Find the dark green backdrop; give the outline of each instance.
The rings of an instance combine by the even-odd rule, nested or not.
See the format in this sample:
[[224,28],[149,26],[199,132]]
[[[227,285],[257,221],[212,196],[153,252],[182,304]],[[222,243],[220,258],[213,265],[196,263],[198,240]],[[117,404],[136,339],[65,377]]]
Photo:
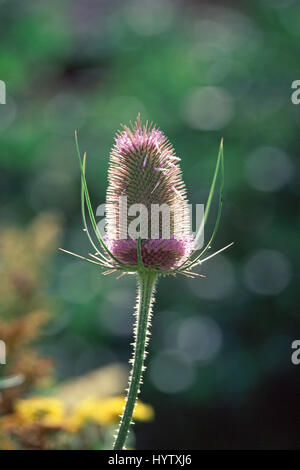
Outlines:
[[[169,137],[180,157],[190,202],[205,203],[214,168],[220,139],[224,136],[225,172],[224,214],[213,248],[217,249],[234,240],[236,245],[203,267],[204,279],[168,278],[160,282],[154,316],[148,365],[142,396],[157,411],[154,423],[136,425],[137,448],[205,448],[299,448],[300,390],[300,368],[291,363],[291,342],[300,337],[299,302],[299,183],[298,179],[300,107],[291,102],[291,82],[300,78],[300,4],[292,0],[257,0],[250,2],[150,1],[1,1],[0,5],[0,77],[7,85],[7,105],[0,105],[1,225],[17,224],[24,227],[38,214],[49,211],[62,214],[63,247],[84,254],[91,250],[81,229],[79,172],[74,147],[74,130],[78,129],[81,148],[88,152],[87,175],[94,208],[104,202],[109,151],[120,122],[129,123],[140,111],[143,119],[156,122]],[[130,277],[119,280],[101,276],[95,267],[57,252],[51,268],[49,292],[56,307],[54,318],[41,342],[42,351],[55,358],[58,379],[75,376],[103,365],[128,359],[135,291],[134,279]],[[214,206],[206,231],[207,237],[214,220]]]

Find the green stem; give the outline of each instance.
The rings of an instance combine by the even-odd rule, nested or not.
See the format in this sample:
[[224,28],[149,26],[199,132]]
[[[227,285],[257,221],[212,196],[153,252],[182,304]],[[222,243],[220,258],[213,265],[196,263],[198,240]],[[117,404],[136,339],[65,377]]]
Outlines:
[[142,270],[138,275],[138,295],[136,311],[136,322],[134,330],[135,339],[132,362],[132,371],[129,380],[129,384],[127,397],[124,412],[122,416],[116,439],[114,446],[114,450],[123,450],[132,419],[134,409],[139,391],[142,378],[142,374],[144,369],[144,361],[146,353],[146,347],[148,342],[149,328],[151,316],[151,310],[154,299],[153,297],[155,284],[158,276],[154,271],[148,270]]

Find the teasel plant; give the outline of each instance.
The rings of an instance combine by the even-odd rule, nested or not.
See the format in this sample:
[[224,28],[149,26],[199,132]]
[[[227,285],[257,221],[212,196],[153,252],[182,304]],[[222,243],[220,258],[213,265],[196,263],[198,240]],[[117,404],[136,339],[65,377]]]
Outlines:
[[[105,235],[101,234],[96,222],[86,181],[86,152],[82,157],[79,148],[77,134],[75,131],[75,141],[81,173],[81,205],[83,229],[86,233],[95,253],[90,253],[88,258],[63,249],[60,250],[99,266],[104,275],[117,273],[117,279],[126,274],[135,274],[137,279],[137,300],[135,311],[133,354],[130,362],[132,366],[124,409],[113,447],[114,450],[124,450],[126,441],[145,369],[146,348],[149,341],[152,310],[157,282],[160,277],[182,275],[188,277],[205,277],[193,269],[228,248],[232,243],[210,255],[206,256],[215,238],[221,217],[224,181],[223,139],[220,145],[215,169],[202,221],[195,236],[190,234],[190,226],[187,195],[179,164],[180,158],[176,156],[174,149],[161,130],[152,124],[142,125],[139,114],[136,121],[128,127],[122,124],[122,130],[117,132],[110,156],[108,175],[108,185],[106,201],[106,228]],[[169,237],[162,236],[163,228],[160,222],[156,228],[155,237],[146,237],[143,232],[143,225],[152,225],[150,207],[154,204],[166,204],[170,209]],[[125,221],[121,218],[119,201],[121,196],[126,197],[128,206],[136,204],[147,209],[145,217],[140,217],[137,227],[138,237],[123,236],[134,216],[128,216]],[[218,180],[219,184],[218,207],[215,224],[206,246],[201,250],[197,249],[197,242],[201,236],[208,217]],[[92,230],[89,229],[86,208]]]

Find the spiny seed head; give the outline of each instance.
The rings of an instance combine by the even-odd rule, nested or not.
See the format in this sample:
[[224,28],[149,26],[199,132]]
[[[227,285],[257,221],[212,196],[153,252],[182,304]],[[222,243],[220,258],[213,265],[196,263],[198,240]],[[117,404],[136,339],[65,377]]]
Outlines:
[[[108,176],[109,185],[107,191],[107,211],[106,242],[109,249],[115,257],[125,264],[134,265],[138,262],[137,237],[130,237],[130,226],[139,225],[141,241],[141,256],[144,265],[155,268],[165,270],[176,267],[191,254],[193,247],[193,238],[190,234],[190,223],[187,197],[179,163],[180,159],[176,157],[174,149],[165,136],[155,125],[142,125],[138,115],[137,121],[129,127],[122,126],[122,130],[117,133],[114,145],[111,152]],[[125,221],[121,212],[121,200],[126,200],[126,214]],[[129,211],[133,205],[142,205],[147,211],[138,210]]]

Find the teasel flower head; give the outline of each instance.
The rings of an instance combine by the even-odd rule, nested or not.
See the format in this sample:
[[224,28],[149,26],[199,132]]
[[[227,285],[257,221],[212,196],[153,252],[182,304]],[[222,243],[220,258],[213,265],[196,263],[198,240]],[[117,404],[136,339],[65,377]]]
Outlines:
[[[111,152],[108,176],[107,203],[107,233],[106,242],[109,248],[116,258],[129,265],[138,265],[138,245],[140,236],[141,250],[141,259],[143,266],[158,270],[167,271],[175,268],[188,258],[193,250],[193,236],[189,234],[190,224],[186,189],[183,181],[179,164],[180,159],[176,156],[173,148],[162,132],[156,127],[147,123],[142,126],[139,116],[136,123],[130,127],[123,126],[122,131],[117,134],[113,148]],[[138,230],[135,237],[130,237],[130,229],[136,229],[138,224]],[[126,206],[123,216],[121,213],[124,205]]]
[[[64,250],[68,253],[96,264],[106,269],[104,275],[120,271],[120,276],[129,273],[151,270],[163,275],[172,274],[183,274],[190,277],[203,276],[190,270],[231,245],[231,244],[202,260],[203,255],[209,250],[216,234],[221,214],[223,185],[223,144],[221,140],[217,163],[204,214],[203,222],[194,237],[190,232],[190,216],[185,186],[179,164],[180,160],[167,138],[159,128],[152,124],[143,125],[138,114],[136,122],[128,127],[123,125],[121,130],[117,132],[110,156],[108,175],[108,185],[106,199],[106,219],[105,236],[100,233],[93,213],[85,176],[86,154],[81,158],[76,131],[75,138],[81,172],[81,203],[84,228],[95,251],[89,258]],[[218,175],[221,177],[218,214],[213,232],[206,246],[200,253],[196,253],[196,243],[203,230],[209,211]],[[86,216],[86,206],[97,241],[96,244],[89,231]]]

